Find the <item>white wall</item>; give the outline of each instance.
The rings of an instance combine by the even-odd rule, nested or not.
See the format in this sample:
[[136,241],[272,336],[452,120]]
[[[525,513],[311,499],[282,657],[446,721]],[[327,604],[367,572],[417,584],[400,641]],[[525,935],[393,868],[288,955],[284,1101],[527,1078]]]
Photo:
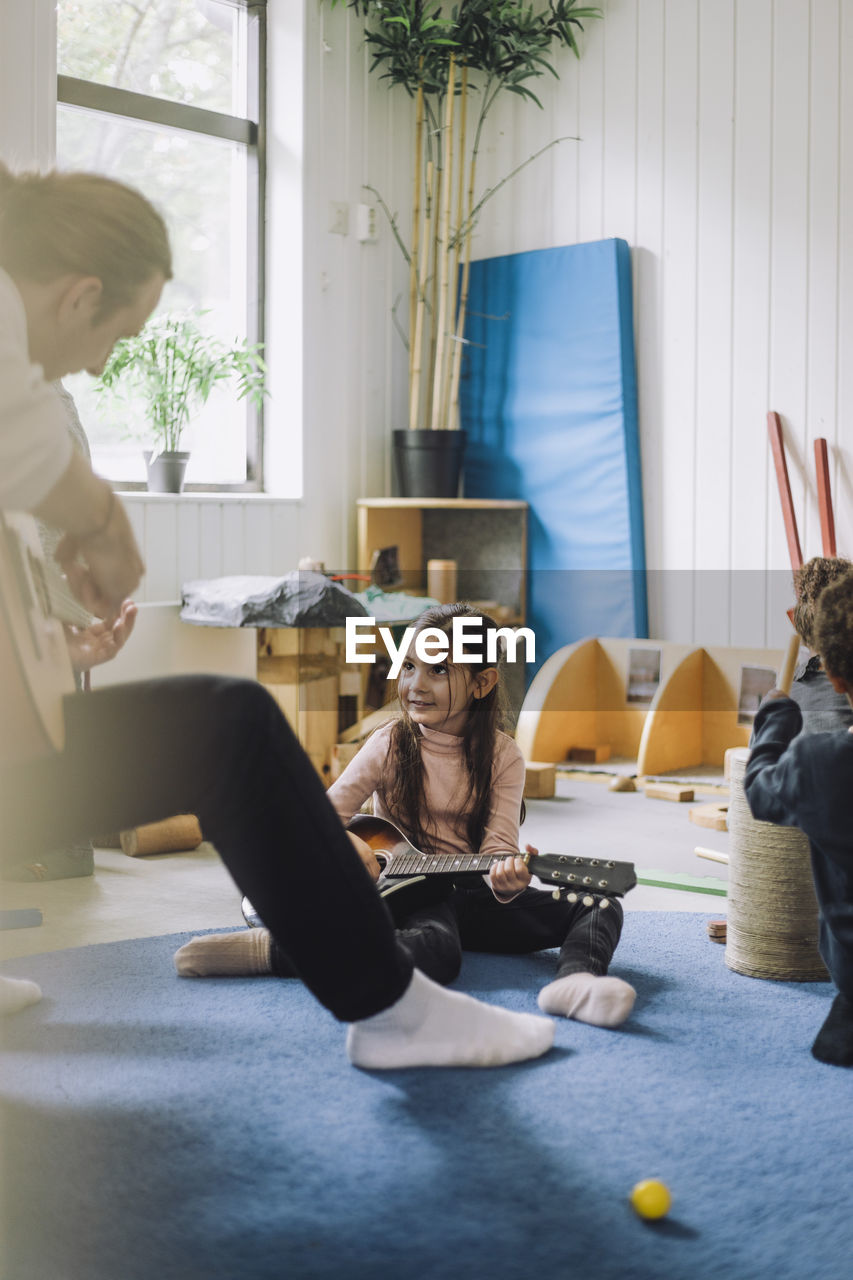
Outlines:
[[[632,245],[647,545],[653,633],[671,640],[761,646],[780,643],[790,590],[787,554],[764,420],[768,407],[782,414],[804,552],[820,553],[812,443],[818,435],[829,439],[839,550],[853,553],[849,408],[853,402],[853,233],[846,207],[853,180],[853,91],[840,72],[853,56],[853,5],[847,0],[603,0],[604,22],[589,24],[580,61],[561,55],[559,82],[538,84],[546,110],[516,102],[500,108],[480,174],[489,185],[555,135],[580,134],[581,143],[563,143],[497,196],[483,216],[476,246],[478,257],[619,235]],[[353,559],[356,496],[388,492],[390,429],[404,421],[406,359],[389,317],[394,299],[406,286],[402,260],[385,226],[376,245],[329,233],[330,203],[364,200],[363,182],[373,182],[405,222],[410,177],[407,152],[412,106],[370,74],[358,18],[318,0],[271,0],[271,50],[270,357],[274,378],[275,485],[294,466],[304,472],[304,501],[132,498],[131,507],[150,565],[143,600],[174,599],[182,575],[283,571],[307,553],[341,568]],[[38,8],[0,0],[3,98],[24,122],[35,157],[43,147],[44,57],[38,58]],[[293,447],[287,425],[301,407],[305,430],[303,458]],[[303,315],[302,341],[286,320],[291,300]],[[302,142],[302,227],[294,196]],[[10,129],[3,124],[0,139],[7,155]],[[293,128],[303,105],[304,130]]]
[[257,677],[257,632],[252,628],[226,628],[194,626],[181,622],[179,604],[153,603],[140,605],[131,642],[111,661],[94,669],[91,676],[93,686],[98,688],[130,681],[184,674],[217,674],[253,679]]
[[[581,60],[560,56],[560,83],[540,82],[545,111],[514,101],[500,111],[480,177],[489,186],[554,136],[577,133],[583,141],[562,143],[501,192],[483,214],[476,257],[620,235],[632,245],[647,547],[654,633],[671,640],[762,646],[784,639],[791,578],[764,417],[770,407],[782,414],[804,554],[821,553],[814,478],[813,439],[824,435],[829,441],[839,551],[853,554],[849,408],[853,403],[853,225],[845,207],[853,180],[853,92],[840,73],[853,54],[853,5],[835,0],[603,0],[604,21],[588,24]],[[341,473],[340,493],[381,490],[389,430],[402,421],[402,357],[387,320],[387,306],[403,282],[387,230],[378,246],[363,246],[323,234],[322,219],[329,199],[358,201],[360,180],[374,181],[395,209],[405,209],[407,102],[365,74],[359,24],[349,15],[323,13],[309,0],[307,118],[319,179],[310,183],[319,221],[306,260],[327,273],[322,335],[307,326],[308,380],[314,368],[316,423],[347,417],[347,464],[359,475]],[[323,77],[312,70],[322,55]]]
[[55,154],[55,101],[56,45],[55,10],[50,0],[30,0],[26,5],[17,0],[0,0],[0,157],[13,168],[47,167]]

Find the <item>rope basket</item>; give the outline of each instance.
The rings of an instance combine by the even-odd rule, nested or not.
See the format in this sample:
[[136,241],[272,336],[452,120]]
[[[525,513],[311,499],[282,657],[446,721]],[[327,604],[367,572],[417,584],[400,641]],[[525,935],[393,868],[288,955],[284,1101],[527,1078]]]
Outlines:
[[746,976],[785,981],[827,981],[828,975],[818,952],[818,909],[813,886],[808,839],[800,830],[755,820],[749,810],[743,783],[749,750],[741,747],[730,756],[729,859],[726,966]]

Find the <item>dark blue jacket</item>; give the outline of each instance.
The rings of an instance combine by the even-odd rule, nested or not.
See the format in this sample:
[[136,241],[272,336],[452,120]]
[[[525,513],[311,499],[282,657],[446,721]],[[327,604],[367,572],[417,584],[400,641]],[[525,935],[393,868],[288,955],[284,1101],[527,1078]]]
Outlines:
[[820,952],[835,983],[849,998],[853,998],[853,733],[843,729],[801,735],[802,715],[799,706],[789,698],[766,699],[756,715],[751,752],[744,778],[745,794],[755,819],[798,828],[809,838],[816,894],[820,910]]

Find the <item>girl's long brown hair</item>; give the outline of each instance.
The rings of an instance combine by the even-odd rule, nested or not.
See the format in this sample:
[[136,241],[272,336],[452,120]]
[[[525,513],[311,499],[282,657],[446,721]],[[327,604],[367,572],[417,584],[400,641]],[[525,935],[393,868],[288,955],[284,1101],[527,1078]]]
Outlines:
[[[464,602],[433,607],[418,618],[415,635],[427,628],[437,628],[450,635],[454,617],[482,618],[483,661],[464,664],[473,676],[491,666],[497,666],[500,679],[488,694],[471,702],[463,734],[463,750],[468,780],[466,832],[471,849],[478,850],[485,832],[490,806],[493,764],[498,733],[506,724],[505,697],[501,675],[505,646],[500,639],[497,662],[485,661],[487,633],[498,631],[497,622]],[[423,852],[434,852],[435,825],[426,810],[423,767],[420,748],[423,737],[403,706],[402,714],[391,730],[388,759],[379,790],[382,801],[413,844]],[[454,672],[462,672],[448,661],[448,682]]]

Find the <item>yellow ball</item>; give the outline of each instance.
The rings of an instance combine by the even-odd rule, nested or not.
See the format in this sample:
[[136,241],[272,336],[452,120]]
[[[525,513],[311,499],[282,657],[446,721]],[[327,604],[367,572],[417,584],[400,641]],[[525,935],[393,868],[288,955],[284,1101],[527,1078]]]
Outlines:
[[662,1218],[669,1212],[672,1202],[671,1194],[664,1183],[655,1179],[647,1179],[639,1182],[634,1186],[630,1194],[630,1203],[640,1217],[650,1220]]

